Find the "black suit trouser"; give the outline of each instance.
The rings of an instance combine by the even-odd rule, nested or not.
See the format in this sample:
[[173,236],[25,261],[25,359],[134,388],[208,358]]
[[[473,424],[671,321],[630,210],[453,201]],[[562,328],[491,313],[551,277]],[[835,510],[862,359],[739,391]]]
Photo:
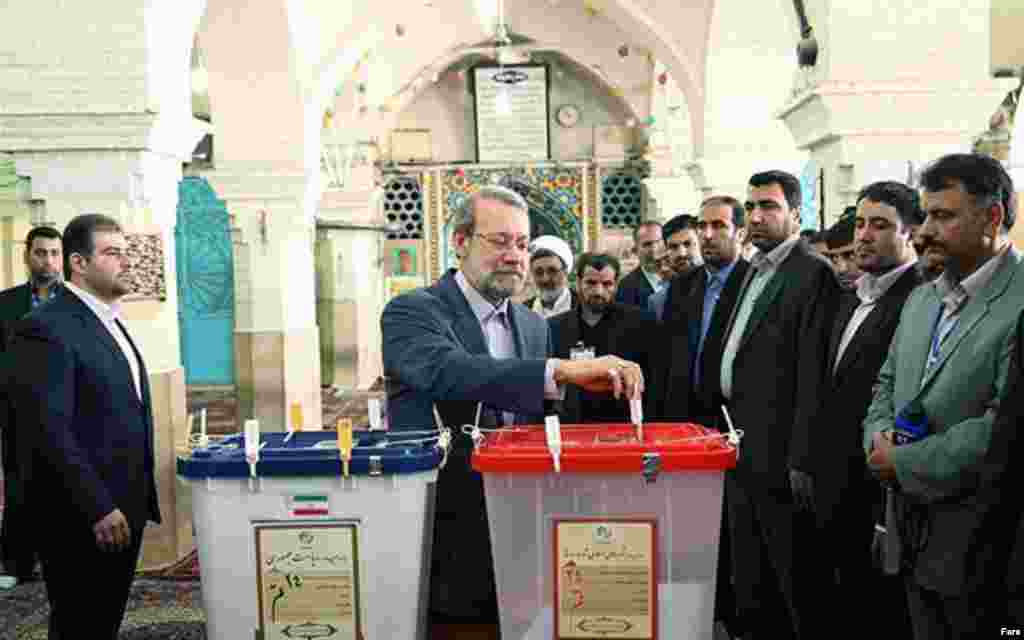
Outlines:
[[36,559],[35,544],[38,533],[31,528],[31,520],[24,515],[24,488],[17,474],[5,470],[3,519],[0,528],[0,559],[7,574],[17,576],[21,581],[31,578],[35,569]]
[[141,547],[143,529],[132,527],[132,542],[126,550],[105,553],[98,548],[91,528],[70,530],[57,524],[49,523],[47,541],[40,550],[44,579],[50,606],[49,635],[50,640],[88,639],[93,640],[116,640],[128,601]]
[[822,591],[828,578],[819,555],[825,551],[818,546],[814,516],[796,509],[789,487],[771,486],[757,486],[755,481],[740,478],[735,469],[727,472],[726,496],[728,503],[736,602],[738,611],[737,632],[775,639],[791,638],[812,639],[824,637]]
[[907,594],[907,599],[915,640],[953,640],[995,637],[1000,637],[999,628],[1009,623],[998,614],[998,607],[982,592],[966,594],[959,596],[946,596],[921,586],[911,577],[904,577]]

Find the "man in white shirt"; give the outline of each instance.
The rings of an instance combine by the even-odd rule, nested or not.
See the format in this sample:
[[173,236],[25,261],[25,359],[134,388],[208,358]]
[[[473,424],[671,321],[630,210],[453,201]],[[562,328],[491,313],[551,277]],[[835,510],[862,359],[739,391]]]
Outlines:
[[821,588],[835,591],[821,600],[846,625],[851,637],[871,636],[873,628],[855,605],[863,594],[887,592],[886,626],[892,637],[906,637],[910,634],[902,584],[880,575],[873,565],[871,552],[876,522],[881,521],[883,490],[868,474],[861,444],[862,423],[870,403],[878,372],[886,358],[905,301],[922,280],[915,267],[916,253],[912,246],[912,227],[923,220],[917,192],[898,182],[876,182],[861,190],[853,220],[853,250],[861,276],[855,282],[854,291],[842,296],[828,346],[828,366],[817,425],[829,425],[812,432],[810,457],[815,509],[823,538],[830,541],[836,553],[821,554],[820,560],[832,569],[828,574],[838,578]]
[[19,457],[25,464],[27,515],[38,525],[39,549],[50,607],[50,639],[116,638],[127,602],[146,523],[160,521],[154,477],[153,422],[148,381],[144,362],[120,316],[119,300],[129,292],[127,244],[116,220],[92,213],[74,218],[63,231],[64,268],[68,292],[31,313],[15,329],[11,347],[19,368],[10,385],[12,424],[17,424]]

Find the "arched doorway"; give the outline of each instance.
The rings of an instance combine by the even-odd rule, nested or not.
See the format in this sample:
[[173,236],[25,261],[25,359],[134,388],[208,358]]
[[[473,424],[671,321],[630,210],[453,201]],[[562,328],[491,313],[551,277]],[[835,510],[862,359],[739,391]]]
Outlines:
[[187,176],[179,184],[179,197],[175,230],[181,357],[188,385],[233,385],[235,381],[234,350],[234,273],[232,247],[228,213],[225,206],[204,178]]

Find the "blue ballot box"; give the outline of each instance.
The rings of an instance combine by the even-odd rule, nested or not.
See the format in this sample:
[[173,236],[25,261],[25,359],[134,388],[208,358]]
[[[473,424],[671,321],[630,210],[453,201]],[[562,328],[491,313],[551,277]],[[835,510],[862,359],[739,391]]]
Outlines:
[[258,462],[251,466],[246,458],[244,436],[234,435],[177,460],[178,479],[191,485],[194,523],[200,565],[203,602],[207,616],[207,637],[215,640],[298,638],[356,639],[360,638],[421,639],[426,637],[426,600],[432,532],[435,481],[444,453],[436,432],[356,432],[346,476],[335,431],[261,434]]

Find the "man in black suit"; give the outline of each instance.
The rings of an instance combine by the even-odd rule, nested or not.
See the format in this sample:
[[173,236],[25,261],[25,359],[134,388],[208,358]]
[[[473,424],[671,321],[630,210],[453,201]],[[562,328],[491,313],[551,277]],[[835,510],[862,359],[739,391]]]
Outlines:
[[[616,258],[608,254],[586,253],[578,257],[576,273],[579,304],[577,308],[549,318],[554,358],[583,359],[614,355],[639,364],[647,377],[649,373],[649,353],[653,345],[654,320],[646,311],[639,308],[614,302],[620,264]],[[560,413],[561,421],[568,423],[613,423],[630,421],[629,405],[626,400],[571,387],[566,390]]]
[[[50,227],[33,227],[26,236],[24,260],[29,276],[28,282],[0,292],[0,377],[9,364],[6,352],[12,326],[33,309],[55,297],[61,289],[62,253],[60,232]],[[22,481],[17,471],[15,428],[14,423],[3,423],[0,417],[0,430],[4,477],[4,501],[2,531],[0,535],[0,555],[5,571],[21,582],[32,580],[34,576],[36,557],[33,540],[36,535],[18,514],[23,508]]]
[[[664,304],[666,308],[654,310],[662,320],[659,343],[665,346],[651,375],[653,418],[666,421],[689,421],[707,425],[718,425],[722,400],[713,391],[720,367],[725,326],[732,314],[749,263],[740,257],[745,223],[743,204],[729,196],[715,196],[703,201],[695,227],[698,232],[704,267],[689,271],[671,281]],[[730,545],[726,513],[723,508],[716,587],[715,618],[729,629],[735,624],[735,597],[733,593]]]
[[690,273],[703,264],[701,253],[701,246],[696,227],[697,218],[688,214],[680,214],[667,221],[661,229],[665,244],[665,253],[658,258],[659,269],[664,272],[667,265],[669,275],[663,278],[663,285],[648,297],[647,307],[660,321],[668,294],[669,282],[675,277]]
[[859,270],[865,274],[856,281],[855,292],[843,296],[833,325],[828,352],[828,370],[815,430],[810,432],[811,491],[822,537],[831,543],[833,551],[819,556],[838,578],[832,595],[821,599],[846,626],[872,622],[857,632],[848,626],[852,636],[870,637],[876,630],[877,618],[864,616],[858,605],[865,593],[889,592],[888,604],[881,613],[891,622],[885,625],[887,635],[909,638],[910,630],[902,584],[897,580],[884,580],[872,563],[872,542],[883,503],[883,490],[870,475],[863,452],[863,422],[872,398],[874,384],[887,355],[906,299],[922,279],[915,268],[916,256],[912,246],[911,226],[924,221],[916,191],[898,182],[876,182],[864,188],[859,195],[854,220],[854,250]]
[[635,228],[633,233],[635,249],[641,265],[623,278],[619,285],[616,297],[616,302],[646,308],[649,296],[664,285],[658,272],[657,259],[661,254],[663,246],[662,227],[660,223],[652,221],[642,223]]
[[849,207],[847,213],[826,232],[826,256],[830,261],[836,273],[840,286],[844,292],[854,292],[856,288],[856,282],[863,274],[856,255],[855,238],[855,225],[856,207]]
[[812,254],[799,237],[800,181],[784,171],[768,171],[750,177],[747,200],[748,232],[758,249],[725,332],[720,372],[710,383],[720,385],[713,392],[724,398],[737,428],[745,430],[737,468],[727,473],[727,497],[740,632],[775,638],[787,637],[812,638],[823,632],[816,589],[821,583],[813,517],[803,496],[804,479],[811,468],[807,440],[814,421],[827,365],[827,344],[839,291],[834,273],[825,260]]
[[26,479],[26,518],[31,520],[37,537],[50,608],[50,640],[82,638],[116,639],[132,583],[146,522],[160,522],[154,476],[153,425],[148,378],[143,360],[120,318],[119,299],[128,293],[126,240],[117,222],[106,216],[91,214],[74,218],[63,232],[64,272],[68,281],[65,294],[32,313],[16,326],[10,350],[20,367],[10,386],[11,419],[19,426],[17,459]]

